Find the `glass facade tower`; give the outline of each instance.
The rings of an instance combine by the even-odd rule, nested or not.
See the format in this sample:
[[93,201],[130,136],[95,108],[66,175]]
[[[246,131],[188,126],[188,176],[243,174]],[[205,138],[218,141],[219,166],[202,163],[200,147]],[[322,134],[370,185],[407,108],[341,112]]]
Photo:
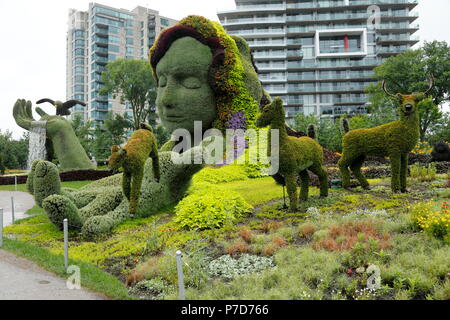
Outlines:
[[351,114],[366,113],[367,98],[365,94],[365,87],[373,81],[373,69],[388,57],[405,51],[418,42],[418,38],[412,35],[420,28],[413,22],[419,17],[411,11],[417,6],[417,0],[236,0],[236,9],[218,12],[218,17],[229,34],[239,35],[247,40],[253,52],[260,79],[268,92],[273,96],[279,96],[284,100],[288,119],[299,113],[318,115],[322,117],[337,117],[343,114]]
[[132,59],[148,59],[148,51],[160,31],[169,26],[176,24],[176,20],[160,16],[158,12],[144,7],[137,7],[131,11],[109,7],[95,3],[90,3],[88,11],[70,10],[67,37],[67,99],[77,99],[87,103],[87,107],[75,106],[72,110],[72,118],[77,114],[82,114],[85,121],[90,120],[96,125],[102,123],[107,117],[108,112],[124,114],[132,112],[128,106],[121,103],[119,98],[114,99],[110,96],[100,96],[99,91],[103,86],[101,79],[101,73],[106,71],[106,64],[119,58]]

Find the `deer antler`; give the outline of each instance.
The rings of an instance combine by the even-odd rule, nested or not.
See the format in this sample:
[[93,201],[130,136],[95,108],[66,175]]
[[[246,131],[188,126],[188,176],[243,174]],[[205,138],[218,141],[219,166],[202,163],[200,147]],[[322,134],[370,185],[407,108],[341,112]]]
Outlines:
[[424,94],[427,95],[431,92],[434,87],[435,83],[434,75],[430,74],[429,79],[429,83],[430,85],[428,89]]
[[396,99],[397,96],[391,93],[387,90],[386,81],[387,80],[383,80],[382,85],[384,92],[388,95],[392,97],[395,97]]

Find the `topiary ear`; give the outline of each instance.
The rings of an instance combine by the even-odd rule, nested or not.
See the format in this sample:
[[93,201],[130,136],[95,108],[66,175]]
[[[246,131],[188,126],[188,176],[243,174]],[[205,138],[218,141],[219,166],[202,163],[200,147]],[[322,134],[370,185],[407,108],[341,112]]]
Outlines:
[[425,99],[426,97],[424,93],[418,93],[414,99],[416,102],[419,102]]
[[118,152],[119,151],[119,147],[116,145],[114,145],[114,147],[113,145],[111,149],[113,153]]
[[283,100],[281,98],[277,97],[273,102],[274,109],[278,109],[278,110],[282,108],[283,106]]
[[146,130],[151,131],[149,132],[153,132],[152,128],[148,123],[144,122],[143,122],[140,124],[140,128]]

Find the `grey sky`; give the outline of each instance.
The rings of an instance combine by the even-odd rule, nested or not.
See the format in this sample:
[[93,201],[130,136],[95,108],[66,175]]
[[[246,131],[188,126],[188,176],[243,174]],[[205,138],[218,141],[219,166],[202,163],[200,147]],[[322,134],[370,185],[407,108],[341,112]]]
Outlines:
[[[18,139],[22,134],[23,130],[17,126],[12,116],[12,108],[15,102],[19,97],[34,102],[43,97],[65,100],[66,46],[67,16],[69,8],[84,10],[88,9],[89,0],[66,0],[62,1],[52,0],[27,1],[23,0],[0,0],[0,37],[2,45],[0,52],[0,128],[3,132],[7,129],[14,132],[14,137]],[[139,5],[148,7],[159,11],[161,15],[176,19],[180,19],[190,14],[202,15],[210,19],[218,21],[216,11],[235,8],[234,0],[137,0],[133,1],[125,0],[105,0],[97,2],[107,5],[130,10]],[[444,40],[450,43],[450,0],[419,0],[419,5],[416,9],[419,13],[420,30],[417,34],[423,41]],[[42,107],[48,112],[55,113],[51,106]]]

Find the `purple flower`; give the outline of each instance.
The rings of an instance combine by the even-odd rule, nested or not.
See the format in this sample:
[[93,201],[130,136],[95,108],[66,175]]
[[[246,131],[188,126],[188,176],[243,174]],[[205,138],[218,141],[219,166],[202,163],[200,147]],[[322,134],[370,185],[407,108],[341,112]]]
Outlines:
[[[245,115],[244,115],[243,111],[239,111],[239,112],[233,114],[228,122],[227,129],[231,129],[236,130],[240,129],[245,131],[247,127]],[[248,148],[248,143],[245,138],[246,137],[235,137],[234,140],[234,158],[236,159],[244,153],[246,148]]]

